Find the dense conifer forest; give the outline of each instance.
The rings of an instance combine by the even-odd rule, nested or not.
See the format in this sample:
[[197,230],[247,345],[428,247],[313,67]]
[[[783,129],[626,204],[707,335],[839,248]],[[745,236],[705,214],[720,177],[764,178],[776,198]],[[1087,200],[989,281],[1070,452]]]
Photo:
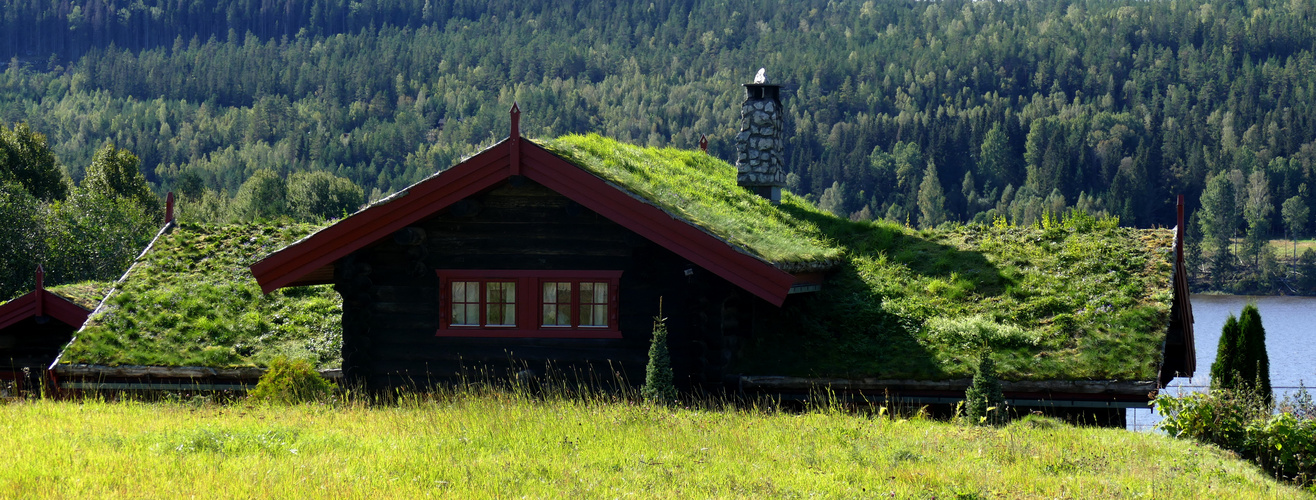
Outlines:
[[[98,153],[109,145],[135,154],[150,190],[180,192],[189,218],[214,221],[288,215],[305,219],[333,217],[410,184],[506,136],[507,111],[515,100],[524,111],[522,127],[531,138],[590,131],[633,143],[691,148],[707,134],[712,154],[731,159],[742,89],[760,67],[786,91],[790,188],[840,216],[861,219],[887,218],[916,226],[998,219],[1026,225],[1070,208],[1118,216],[1124,226],[1174,226],[1174,195],[1186,194],[1192,219],[1189,252],[1198,281],[1216,288],[1290,292],[1316,288],[1284,259],[1316,269],[1316,255],[1272,249],[1266,240],[1310,234],[1311,181],[1316,165],[1316,7],[1307,1],[947,1],[943,2],[671,0],[647,2],[464,0],[79,0],[64,2],[0,1],[0,123],[41,135],[71,192],[36,194],[25,210],[78,194]],[[17,205],[11,192],[0,205]]]

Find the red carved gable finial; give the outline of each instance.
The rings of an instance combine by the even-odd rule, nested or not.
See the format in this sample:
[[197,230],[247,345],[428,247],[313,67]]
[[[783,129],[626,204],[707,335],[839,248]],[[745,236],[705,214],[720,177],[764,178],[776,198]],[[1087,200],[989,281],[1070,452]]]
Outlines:
[[518,104],[515,101],[510,111],[510,132],[509,136],[514,140],[519,140],[520,136],[520,132],[519,121],[521,112]]
[[699,142],[699,147],[703,152],[707,153],[708,141],[705,135],[701,134]]
[[166,202],[165,223],[167,224],[173,221],[174,217],[174,210],[175,200],[174,195],[171,190],[167,195]]
[[510,111],[510,133],[509,137],[510,159],[510,175],[516,176],[521,174],[520,155],[520,130],[519,121],[521,112],[518,104],[515,101]]
[[44,270],[42,265],[38,264],[35,274],[35,290],[33,294],[35,302],[35,316],[44,316],[44,306],[43,301],[44,297]]

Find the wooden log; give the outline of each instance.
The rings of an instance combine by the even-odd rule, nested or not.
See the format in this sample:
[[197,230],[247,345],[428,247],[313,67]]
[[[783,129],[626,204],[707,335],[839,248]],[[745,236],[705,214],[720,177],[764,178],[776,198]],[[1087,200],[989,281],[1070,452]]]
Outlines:
[[[778,376],[740,376],[739,383],[744,390],[789,391],[805,391],[821,389],[873,391],[964,391],[971,383],[971,379],[924,380],[876,379],[810,378]],[[1158,390],[1154,381],[1091,380],[1014,381],[1001,381],[1003,392],[1094,394],[1146,394]]]

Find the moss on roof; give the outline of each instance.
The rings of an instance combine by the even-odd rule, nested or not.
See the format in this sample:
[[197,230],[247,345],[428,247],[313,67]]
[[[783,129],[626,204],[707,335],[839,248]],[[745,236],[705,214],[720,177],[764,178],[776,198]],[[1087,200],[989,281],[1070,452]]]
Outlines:
[[88,326],[65,351],[59,362],[67,364],[239,367],[264,366],[276,356],[309,359],[323,369],[341,365],[341,299],[330,286],[294,287],[263,295],[247,266],[318,228],[310,225],[293,224],[280,226],[256,224],[225,226],[183,224],[159,239],[130,272],[118,291],[108,298],[107,310],[91,319]]
[[1004,378],[1019,380],[1153,380],[1157,375],[1170,313],[1173,230],[1119,228],[1116,221],[1073,214],[1060,220],[1048,218],[1044,226],[1018,227],[1000,222],[990,225],[946,225],[936,230],[918,231],[887,222],[855,223],[833,217],[807,205],[783,204],[783,210],[816,219],[825,232],[848,249],[847,261],[832,273],[821,293],[793,297],[763,323],[770,331],[746,343],[738,370],[750,374],[897,379],[945,379],[971,376],[976,354],[986,345]]
[[787,211],[779,210],[764,199],[736,186],[736,168],[704,152],[664,148],[642,148],[592,134],[588,135],[569,135],[539,143],[552,152],[651,203],[702,228],[749,253],[788,270],[806,269],[812,266],[829,267],[842,254],[842,250],[827,239],[814,222],[796,217]]
[[49,288],[49,291],[68,300],[89,311],[94,310],[100,302],[113,286],[113,282],[87,281],[78,283],[61,285]]

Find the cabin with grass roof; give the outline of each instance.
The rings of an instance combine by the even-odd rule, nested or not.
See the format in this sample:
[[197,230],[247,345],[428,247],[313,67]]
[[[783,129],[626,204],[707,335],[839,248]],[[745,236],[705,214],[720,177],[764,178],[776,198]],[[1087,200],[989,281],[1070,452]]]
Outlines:
[[1000,220],[990,225],[951,225],[920,231],[889,223],[842,220],[783,190],[782,109],[776,85],[747,84],[735,166],[700,151],[636,147],[594,135],[532,140],[519,136],[519,108],[512,107],[510,137],[459,163],[265,257],[250,267],[263,292],[330,283],[342,297],[342,370],[345,378],[371,388],[410,387],[485,377],[565,375],[600,382],[642,383],[654,319],[665,318],[677,383],[689,390],[804,397],[821,391],[872,401],[895,397],[908,403],[949,406],[962,399],[979,355],[992,355],[1005,382],[1006,395],[1016,407],[1085,412],[1113,425],[1123,421],[1124,407],[1146,407],[1149,396],[1175,375],[1190,376],[1194,366],[1191,310],[1183,267],[1180,230],[1119,228],[1117,221],[1073,213],[1024,228]]
[[182,391],[243,391],[254,385],[275,358],[308,360],[330,379],[339,376],[341,298],[328,286],[292,287],[264,295],[247,269],[252,263],[320,228],[316,225],[277,222],[222,225],[179,223],[173,219],[170,209],[164,226],[72,338],[49,367],[61,391]]

